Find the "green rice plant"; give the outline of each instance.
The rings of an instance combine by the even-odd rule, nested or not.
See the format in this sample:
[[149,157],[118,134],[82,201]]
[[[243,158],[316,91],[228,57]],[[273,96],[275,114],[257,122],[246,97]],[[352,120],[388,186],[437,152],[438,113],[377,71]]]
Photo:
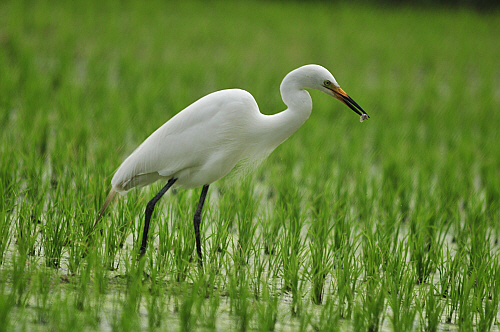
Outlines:
[[[400,234],[401,224],[408,212],[401,213],[400,209],[404,204],[400,203],[398,207],[392,206],[386,210],[379,211],[380,214],[373,212],[377,207],[370,208],[374,203],[373,199],[378,195],[376,186],[383,185],[382,182],[376,184],[376,179],[367,180],[361,179],[360,184],[362,192],[355,195],[356,199],[356,212],[351,212],[351,218],[358,218],[364,222],[362,225],[363,233],[367,232],[363,237],[363,248],[369,252],[368,254],[362,253],[366,260],[365,269],[367,276],[376,275],[380,272],[387,272],[387,266],[397,248]],[[385,200],[390,199],[390,192],[387,197],[380,200]],[[345,194],[347,199],[350,197]],[[393,198],[397,201],[399,199]]]
[[[98,246],[103,244],[104,250],[105,266],[112,271],[118,269],[117,257],[119,250],[124,248],[126,238],[130,235],[132,235],[133,250],[138,244],[138,239],[140,235],[136,228],[136,220],[140,218],[138,211],[142,211],[145,204],[138,190],[133,190],[127,194],[126,199],[118,196],[117,203],[113,210],[115,211],[109,218],[103,218],[101,223],[95,228],[93,237],[99,237],[99,241],[94,239],[93,245]],[[89,235],[92,231],[97,215],[91,215],[88,219],[91,223],[83,223],[84,231]]]
[[379,249],[380,261],[380,268],[383,273],[393,273],[388,266],[389,262],[393,259],[394,253],[398,250],[398,243],[399,245],[401,230],[400,232],[401,225],[401,221],[397,217],[393,215],[384,216],[381,221],[374,221],[377,225],[375,229],[375,235],[377,246],[378,251]]
[[459,283],[456,296],[458,297],[457,322],[458,326],[461,331],[471,331],[473,328],[474,310],[472,298],[472,292],[475,285],[476,273],[470,274],[464,271],[459,277]]
[[39,269],[36,273],[35,277],[33,281],[36,290],[34,291],[36,307],[36,323],[44,325],[49,322],[49,318],[50,304],[49,299],[51,288],[51,277],[48,271],[43,269]]
[[331,264],[333,256],[332,252],[332,248],[329,244],[330,235],[334,227],[330,220],[330,205],[331,197],[325,193],[329,190],[316,186],[314,192],[319,193],[314,198],[312,204],[312,213],[310,225],[308,229],[309,237],[310,265],[309,269],[310,279],[312,283],[312,300],[314,304],[322,304],[324,289],[324,284],[328,273],[331,269]]
[[469,272],[478,271],[486,265],[485,263],[490,259],[492,251],[490,244],[491,243],[490,232],[488,228],[484,224],[485,217],[481,206],[474,206],[470,212],[466,221],[468,237],[470,239],[465,247],[468,249],[469,257],[469,265],[468,270]]
[[72,203],[63,203],[60,197],[56,196],[55,200],[49,203],[45,217],[45,223],[41,226],[42,241],[46,266],[56,268],[60,266],[63,249],[68,240],[68,225],[70,222],[70,217],[74,214],[71,210],[71,206],[67,207]]
[[212,330],[216,330],[217,324],[219,318],[220,308],[222,296],[220,289],[224,289],[221,283],[220,279],[215,279],[215,273],[213,273],[206,276],[205,275],[204,284],[200,287],[204,287],[200,291],[200,298],[203,293],[204,288],[206,290],[203,303],[204,306],[202,311],[198,313],[199,317],[199,322],[200,326],[205,327]]
[[[264,253],[267,255],[276,255],[277,251],[277,246],[279,246],[279,242],[280,232],[282,229],[282,225],[281,218],[274,217],[275,210],[273,213],[267,211],[266,215],[262,217],[261,222],[262,233],[262,237],[264,242]],[[271,189],[270,193],[266,194],[269,196],[268,199],[274,198],[275,194],[273,189]],[[274,209],[274,207],[270,209]]]
[[[206,228],[208,228],[209,236],[206,238],[205,245],[208,252],[207,259],[205,266],[205,271],[214,274],[219,273],[223,267],[226,255],[229,249],[231,240],[231,228],[234,223],[236,202],[232,193],[219,190],[220,195],[217,201],[218,203],[217,208],[213,209],[210,207],[204,212],[210,216],[206,218]],[[215,189],[219,189],[217,186]]]
[[84,267],[80,271],[79,277],[75,279],[75,287],[77,290],[76,295],[73,300],[75,308],[80,311],[84,311],[88,307],[90,291],[89,290],[89,285],[91,277],[91,270],[95,267],[96,271],[103,268],[97,265],[98,259],[97,252],[93,252],[85,258],[86,263]]
[[[89,254],[89,259],[87,262],[93,272],[93,275],[91,275],[93,287],[94,292],[102,295],[106,294],[109,288],[109,266],[105,262],[107,256],[100,251],[101,250],[97,250]],[[89,269],[89,266],[85,267]]]
[[[283,239],[281,243],[280,256],[283,268],[283,280],[284,290],[292,293],[292,304],[291,306],[292,314],[300,316],[302,304],[301,300],[303,283],[300,273],[302,266],[302,259],[305,254],[305,250],[302,246],[302,240],[298,237],[293,237],[285,232]],[[298,252],[293,251],[294,246],[296,248],[300,248]]]
[[122,246],[126,236],[128,227],[127,227],[131,222],[127,222],[126,216],[128,216],[127,211],[126,203],[122,201],[118,202],[117,217],[107,219],[107,224],[105,228],[104,238],[105,261],[105,265],[109,270],[113,270],[118,269],[115,262],[118,251]]
[[477,321],[476,325],[478,331],[490,331],[494,322],[499,305],[500,299],[500,265],[498,259],[498,255],[495,255],[481,267],[477,274],[476,283],[473,289],[473,301],[472,305],[477,309]]
[[495,272],[491,270],[492,266],[490,262],[496,262],[497,258],[492,253],[490,234],[484,226],[482,220],[484,220],[481,203],[475,201],[472,197],[469,203],[470,208],[466,210],[467,214],[466,227],[469,241],[462,240],[461,250],[466,251],[468,260],[468,266],[462,269],[457,289],[458,291],[457,318],[460,329],[467,330],[472,328],[475,315],[471,313],[475,311],[479,313],[480,328],[483,330],[488,330],[492,321],[488,318],[485,312],[486,306],[483,302],[487,296],[489,280],[492,276],[494,278]]
[[[249,286],[253,294],[254,299],[257,301],[260,299],[263,291],[263,286],[266,284],[263,284],[262,280],[271,278],[268,270],[266,270],[266,266],[269,265],[269,256],[263,254],[264,250],[262,246],[261,233],[253,237],[254,241],[251,245],[250,250],[251,256],[251,260],[248,264],[252,266],[248,271]],[[260,221],[256,226],[260,225]]]
[[11,242],[12,231],[11,222],[13,222],[12,216],[15,209],[15,204],[16,194],[19,190],[18,185],[18,181],[15,176],[14,172],[9,168],[15,165],[14,153],[11,151],[12,147],[10,149],[0,150],[0,265],[3,264],[5,258],[5,254]]
[[248,330],[254,314],[255,314],[254,308],[251,304],[250,299],[252,298],[248,282],[247,277],[240,277],[244,275],[240,270],[240,275],[238,285],[238,296],[235,314],[236,314],[238,324],[237,329],[242,332]]
[[[207,291],[207,287],[212,287],[207,283],[208,279],[202,274],[204,273],[199,273],[195,278],[193,284],[199,285],[198,291],[193,294],[194,298],[192,312],[193,322],[193,326],[198,327],[205,326],[206,322],[204,318],[206,314],[206,308],[205,306],[207,302],[207,296],[205,295]],[[215,316],[212,320],[214,325],[216,324],[216,319]]]
[[[187,191],[179,191],[175,196],[175,202],[173,206],[173,224],[172,228],[173,244],[173,259],[174,265],[172,266],[175,273],[175,280],[179,282],[186,280],[189,272],[189,266],[193,256],[193,251],[195,247],[195,237],[192,222],[194,214],[192,207],[197,205],[197,197],[195,194],[190,197]],[[201,241],[204,243],[204,225],[200,226]]]
[[120,330],[119,321],[120,323],[120,311],[119,307],[120,299],[122,296],[122,291],[123,290],[119,289],[117,291],[112,294],[111,308],[111,312],[109,315],[109,319],[110,323],[109,324],[112,330],[116,331]]
[[383,265],[383,256],[381,252],[381,247],[378,241],[378,233],[372,221],[367,221],[363,226],[363,230],[361,235],[362,247],[362,255],[363,270],[365,275],[364,277],[365,281],[374,278],[378,279],[380,275],[380,270]]
[[305,302],[307,303],[304,303],[298,316],[297,314],[296,317],[298,321],[298,326],[297,330],[301,332],[309,331],[307,330],[311,327],[311,323],[313,319],[313,313],[308,310],[309,306],[310,306],[310,302]]
[[280,219],[283,231],[280,241],[280,249],[279,253],[283,270],[282,274],[284,287],[284,290],[292,292],[292,307],[291,305],[292,314],[297,315],[299,314],[301,304],[300,300],[301,296],[301,278],[300,271],[303,266],[303,259],[305,255],[306,248],[304,245],[304,240],[301,234],[304,224],[302,210],[300,205],[296,203],[301,201],[301,197],[298,190],[299,186],[288,179],[281,179],[278,188],[279,193],[276,205],[276,212],[274,217]]
[[241,331],[245,331],[249,329],[249,325],[252,318],[255,313],[250,303],[251,295],[247,273],[248,272],[247,267],[238,268],[237,266],[233,266],[228,277],[229,278],[228,285],[228,292],[230,303],[231,313],[235,315],[237,319],[237,330]]
[[124,296],[120,302],[120,317],[118,323],[120,327],[120,330],[129,331],[133,331],[138,329],[140,325],[140,322],[138,313],[142,298],[144,297],[144,291],[145,287],[143,281],[145,258],[137,260],[134,254],[132,262],[128,267],[125,292]]
[[85,329],[98,329],[98,324],[94,321],[89,321],[86,316],[88,315],[77,314],[76,309],[73,304],[73,299],[64,292],[59,290],[52,293],[51,299],[51,303],[48,314],[48,320],[47,329],[55,331],[85,331]]
[[68,222],[67,239],[66,248],[67,246],[68,260],[68,270],[74,275],[77,273],[85,256],[91,249],[91,244],[90,240],[92,223],[88,221],[93,221],[87,208],[83,203],[75,206],[68,219],[75,222]]
[[36,249],[36,243],[39,235],[42,212],[42,208],[39,203],[31,203],[26,195],[19,206],[18,214],[16,220],[15,234],[18,251],[21,256],[31,256],[35,255]]
[[270,284],[268,280],[262,278],[258,279],[261,284],[262,291],[259,300],[254,302],[256,307],[255,312],[257,322],[258,330],[264,332],[273,331],[275,330],[278,317],[278,310],[279,298],[278,293],[276,287],[276,280],[273,280]]
[[0,331],[3,332],[10,331],[11,328],[10,323],[12,317],[12,313],[15,307],[15,302],[14,293],[11,289],[10,292],[6,289],[7,285],[5,281],[7,277],[4,270],[2,270],[0,276],[0,319],[3,323],[0,326]]
[[236,197],[237,201],[236,207],[237,215],[236,223],[238,230],[238,255],[235,256],[236,260],[235,261],[236,264],[248,264],[249,253],[252,246],[252,242],[256,233],[257,227],[256,217],[258,204],[259,203],[254,194],[253,178],[247,175],[243,180],[239,189],[239,195]]
[[[263,267],[268,273],[270,278],[281,278],[282,275],[281,256],[279,251],[271,254],[266,254],[266,242],[267,241],[263,240],[264,252],[266,255],[265,259],[262,260],[262,263],[268,263]],[[276,249],[279,250],[279,246],[278,248],[279,242],[276,241]],[[265,223],[266,222],[262,221],[261,225]],[[263,238],[264,234],[262,234]]]
[[434,262],[437,254],[441,247],[436,237],[435,214],[431,211],[422,212],[410,220],[409,235],[408,241],[410,242],[410,255],[417,278],[416,282],[419,284],[426,283],[430,276],[434,270],[435,266]]
[[130,305],[127,300],[130,299],[125,295],[120,304],[121,304],[120,317],[116,324],[117,324],[115,328],[120,331],[136,331],[140,329],[140,325],[139,318],[135,310]]
[[[124,218],[121,222],[119,238],[120,237],[119,247],[124,248],[126,239],[130,234],[132,237],[132,241],[134,249],[139,243],[141,227],[143,227],[142,221],[144,218],[143,212],[144,213],[146,202],[149,197],[145,196],[143,192],[139,190],[133,190],[127,194],[127,198],[124,204],[123,208],[125,212],[123,216],[119,214],[119,219]],[[165,223],[169,220],[170,214],[159,218],[158,225]],[[165,213],[170,213],[167,207]]]
[[348,213],[346,205],[345,197],[340,198],[336,198],[332,210],[335,211],[335,218],[333,228],[333,248],[335,252],[340,252],[349,241],[351,241],[352,232],[352,228],[349,222],[350,215]]
[[[347,215],[343,218],[338,220],[335,224],[334,233],[340,234],[335,243],[340,248],[335,252],[334,259],[334,269],[332,273],[335,277],[336,283],[335,291],[338,298],[338,313],[340,318],[347,319],[351,319],[354,308],[355,300],[355,296],[357,289],[357,283],[362,271],[358,263],[358,257],[356,257],[357,245],[355,244],[358,237],[352,239],[350,228],[347,223],[348,221]],[[346,232],[336,232],[337,228],[346,230]]]
[[65,316],[64,321],[69,325],[72,319],[73,320],[81,321],[81,323],[77,329],[81,327],[83,331],[84,328],[97,330],[101,327],[103,322],[105,322],[104,318],[106,313],[105,308],[108,308],[109,302],[108,303],[109,298],[107,294],[105,295],[99,293],[98,291],[94,290],[88,306],[82,313],[74,309],[77,309],[72,305],[72,299],[67,297],[68,293],[63,293],[65,297],[62,301],[68,304],[67,312],[62,312]]
[[4,213],[13,213],[16,203],[16,198],[19,192],[20,180],[16,173],[18,161],[16,157],[15,145],[11,142],[7,140],[5,140],[0,151],[0,185],[1,190],[0,193],[2,200],[1,206]]
[[320,315],[315,315],[311,318],[311,322],[310,324],[315,331],[340,331],[341,327],[339,321],[340,316],[337,310],[337,307],[335,301],[335,297],[330,294],[326,298],[324,306],[321,309]]
[[12,286],[11,295],[15,302],[16,306],[20,307],[22,308],[26,306],[30,298],[30,289],[29,287],[30,277],[28,260],[26,255],[14,255],[13,259],[12,278]]
[[462,252],[452,253],[448,247],[446,247],[446,255],[444,255],[438,267],[439,275],[439,295],[446,300],[446,322],[451,323],[455,313],[458,308],[460,295],[459,292],[459,285],[460,271],[461,267],[464,262],[464,253]]
[[[409,178],[410,174],[401,164],[394,162],[388,162],[383,165],[383,181],[381,190],[386,193],[384,201],[385,201],[387,205],[386,210],[397,209],[399,215],[402,220],[406,220],[409,214],[411,186],[406,185],[411,182]],[[394,206],[394,202],[398,202],[396,206]]]
[[196,305],[199,286],[196,281],[192,286],[187,285],[189,284],[184,283],[180,286],[183,288],[182,294],[183,292],[182,301],[179,310],[180,325],[182,331],[192,331],[196,326],[196,318],[193,313],[193,307]]
[[172,268],[174,264],[175,257],[173,256],[174,248],[174,234],[172,227],[172,205],[168,204],[165,208],[165,212],[158,220],[157,234],[158,238],[158,250],[155,251],[148,260],[149,271],[151,271],[152,282],[160,282],[163,277],[172,273]]
[[424,331],[429,332],[434,332],[438,330],[444,308],[444,303],[440,294],[436,287],[434,285],[430,284],[426,289],[422,297],[416,297],[416,307],[419,314],[420,325]]
[[364,330],[374,332],[379,331],[383,321],[386,304],[385,290],[386,285],[383,280],[377,280],[371,276],[365,283],[365,289],[363,294],[361,297],[361,303],[355,305],[354,320],[354,330]]
[[414,293],[415,277],[409,268],[407,263],[408,247],[403,241],[399,241],[396,245],[395,250],[390,257],[387,264],[386,280],[387,292],[387,298],[388,304],[392,310],[392,315],[388,316],[394,331],[412,331],[417,310],[413,303],[415,295]]
[[6,251],[10,244],[11,240],[11,235],[12,231],[11,224],[11,213],[7,209],[5,198],[6,198],[6,191],[10,189],[4,187],[1,178],[0,181],[0,265],[3,264]]
[[160,269],[151,269],[149,292],[145,292],[145,300],[146,304],[145,306],[148,314],[147,317],[148,326],[150,330],[161,327],[165,322],[166,310],[166,303],[165,305],[164,295],[166,291],[161,279],[161,276],[158,276]]

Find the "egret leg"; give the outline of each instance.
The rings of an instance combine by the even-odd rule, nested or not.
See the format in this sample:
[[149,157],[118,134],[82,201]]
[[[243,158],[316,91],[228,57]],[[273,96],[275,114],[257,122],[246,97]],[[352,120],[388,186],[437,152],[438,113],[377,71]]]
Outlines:
[[153,199],[149,201],[146,207],[145,214],[145,221],[143,235],[142,242],[140,250],[140,257],[142,257],[146,250],[150,220],[155,206],[157,202],[166,192],[176,181],[176,178],[171,178],[163,188],[156,195]]
[[208,191],[209,186],[208,184],[203,186],[200,198],[194,217],[194,226],[196,242],[196,248],[199,259],[200,268],[201,267],[203,266],[202,258],[201,243],[200,232],[201,214],[207,193]]

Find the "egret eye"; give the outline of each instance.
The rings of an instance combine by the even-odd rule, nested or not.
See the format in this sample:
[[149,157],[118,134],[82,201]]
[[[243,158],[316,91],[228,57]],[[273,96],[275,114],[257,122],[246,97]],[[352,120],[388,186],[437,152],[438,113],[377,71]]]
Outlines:
[[331,81],[327,80],[324,81],[324,86],[327,87],[331,86],[332,82],[331,84]]

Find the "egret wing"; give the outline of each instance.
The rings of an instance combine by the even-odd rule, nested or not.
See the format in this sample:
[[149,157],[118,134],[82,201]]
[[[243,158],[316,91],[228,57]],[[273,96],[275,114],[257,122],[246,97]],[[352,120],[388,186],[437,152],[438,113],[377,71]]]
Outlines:
[[240,90],[223,90],[208,95],[195,102],[169,120],[146,139],[119,167],[112,180],[113,187],[120,192],[127,191],[135,187],[148,185],[162,178],[169,178],[181,173],[186,177],[204,167],[213,155],[219,154],[223,151],[229,151],[228,144],[234,143],[227,133],[229,127],[239,127],[235,123],[235,117],[248,101],[240,97],[248,98],[249,94]]

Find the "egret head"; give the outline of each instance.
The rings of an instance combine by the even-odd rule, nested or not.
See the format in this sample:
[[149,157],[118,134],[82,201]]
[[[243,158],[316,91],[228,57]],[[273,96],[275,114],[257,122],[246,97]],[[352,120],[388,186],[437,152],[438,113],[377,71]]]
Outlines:
[[356,113],[361,116],[361,121],[369,117],[359,104],[356,103],[347,93],[343,91],[335,80],[336,79],[330,80],[326,78],[322,84],[322,88],[324,88],[320,90],[328,94],[341,101]]
[[305,88],[315,89],[324,92],[341,101],[359,115],[364,119],[369,118],[365,111],[350,97],[343,91],[331,73],[323,67],[318,65],[305,65],[291,72],[289,75],[297,78],[297,83]]
[[349,96],[345,93],[335,81],[325,80],[323,84],[324,91],[328,94],[341,101],[350,108],[356,113],[361,116],[361,121],[369,117],[363,109]]

